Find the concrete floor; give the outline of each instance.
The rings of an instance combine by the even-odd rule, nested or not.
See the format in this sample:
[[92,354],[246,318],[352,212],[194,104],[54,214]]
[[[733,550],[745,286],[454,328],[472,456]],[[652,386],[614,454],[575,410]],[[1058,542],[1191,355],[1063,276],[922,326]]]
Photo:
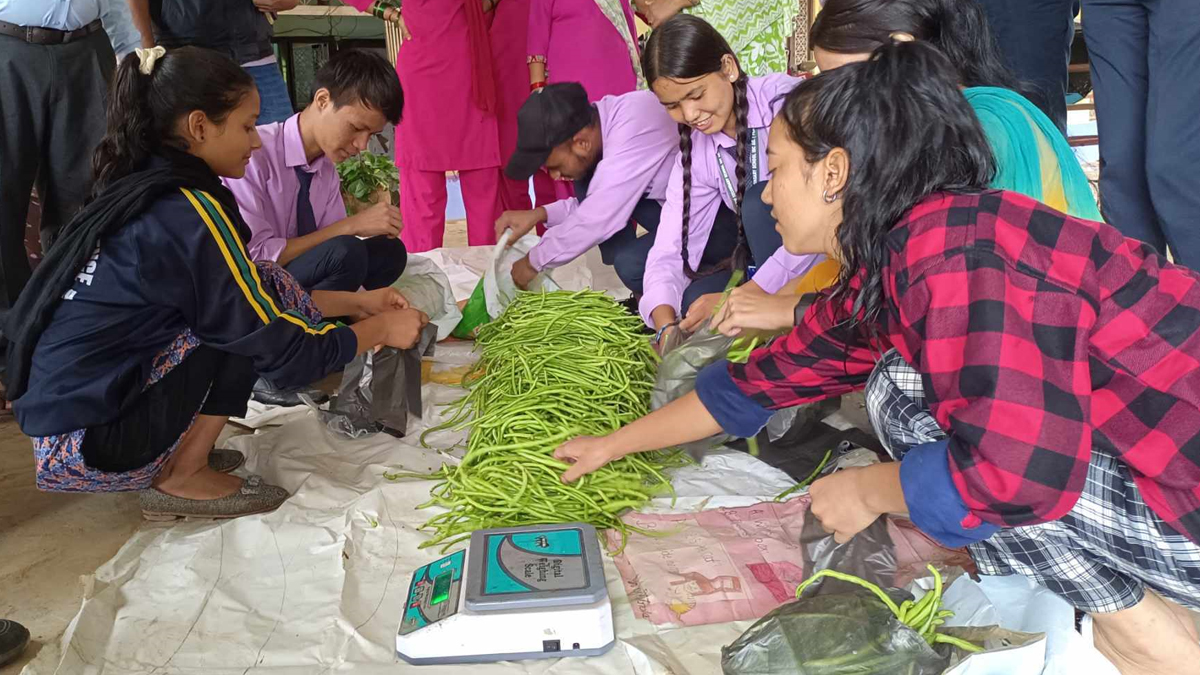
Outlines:
[[[56,642],[79,609],[82,595],[81,577],[88,575],[113,556],[142,523],[136,494],[68,494],[39,492],[34,485],[34,465],[30,441],[20,431],[10,414],[0,419],[0,618],[7,618],[25,625],[31,631],[31,644],[21,659],[0,670],[5,675],[16,673],[37,654],[44,644]],[[452,221],[447,223],[445,246],[466,246],[465,221]]]
[[16,673],[47,643],[55,641],[78,611],[82,594],[80,577],[89,574],[115,554],[142,523],[136,494],[56,494],[39,492],[34,486],[34,464],[30,441],[22,434],[10,415],[0,425],[0,617],[14,620],[26,626],[31,632],[31,644],[23,657],[0,671]]

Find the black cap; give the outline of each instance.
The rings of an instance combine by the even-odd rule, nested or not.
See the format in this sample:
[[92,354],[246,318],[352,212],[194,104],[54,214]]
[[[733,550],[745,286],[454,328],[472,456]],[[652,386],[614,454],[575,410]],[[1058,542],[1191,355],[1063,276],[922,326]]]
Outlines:
[[518,113],[518,130],[517,149],[509,160],[505,170],[506,175],[513,180],[527,180],[542,168],[554,148],[569,139],[592,122],[592,109],[583,86],[574,82],[551,84],[531,94]]

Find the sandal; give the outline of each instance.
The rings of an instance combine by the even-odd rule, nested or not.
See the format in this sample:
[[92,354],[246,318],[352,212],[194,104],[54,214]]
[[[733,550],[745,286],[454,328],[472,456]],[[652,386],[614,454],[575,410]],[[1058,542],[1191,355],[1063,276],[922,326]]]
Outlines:
[[246,459],[245,455],[238,451],[230,449],[219,449],[215,448],[208,454],[208,464],[209,468],[220,473],[230,473],[239,468],[245,463]]
[[30,640],[30,632],[22,625],[13,621],[5,619],[0,619],[0,668],[15,660],[23,653]]
[[169,495],[155,488],[140,492],[140,505],[145,519],[151,521],[172,521],[178,519],[200,519],[204,520],[227,519],[270,512],[277,508],[291,496],[286,490],[263,482],[261,476],[251,475],[245,479],[241,488],[231,495],[215,499],[205,500],[191,499]]

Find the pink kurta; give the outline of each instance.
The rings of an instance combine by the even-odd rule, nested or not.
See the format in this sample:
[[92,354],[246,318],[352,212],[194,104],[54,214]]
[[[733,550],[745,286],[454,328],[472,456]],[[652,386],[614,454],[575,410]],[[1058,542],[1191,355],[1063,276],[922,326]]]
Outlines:
[[[526,56],[526,43],[529,21],[530,0],[501,0],[494,9],[490,31],[490,40],[496,85],[498,133],[501,165],[506,164],[516,148],[518,111],[530,94],[529,77]],[[503,207],[507,210],[527,210],[532,208],[527,181],[514,181],[505,177],[502,192]]]
[[[396,162],[399,167],[427,171],[458,171],[501,166],[495,116],[482,112],[474,101],[471,89],[471,57],[465,2],[478,0],[404,0],[403,17],[412,38],[400,47],[397,70],[405,97],[403,115],[396,134]],[[344,0],[361,11],[368,11],[373,0]]]
[[528,42],[528,56],[545,58],[548,83],[577,82],[582,84],[593,102],[608,95],[621,95],[637,89],[637,79],[625,38],[629,36],[636,41],[636,31],[633,14],[628,0],[620,0],[627,24],[628,36],[623,36],[593,0],[531,0]]

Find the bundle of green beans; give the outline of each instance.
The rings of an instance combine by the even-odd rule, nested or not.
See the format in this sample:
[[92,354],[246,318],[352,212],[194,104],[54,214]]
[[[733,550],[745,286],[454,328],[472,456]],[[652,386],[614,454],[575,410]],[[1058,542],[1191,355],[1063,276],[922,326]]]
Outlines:
[[939,632],[937,628],[955,613],[942,608],[942,599],[943,587],[941,574],[931,565],[926,565],[935,580],[935,588],[925,594],[919,601],[905,600],[898,606],[884,590],[874,584],[855,576],[827,569],[818,572],[800,584],[795,593],[798,599],[807,587],[822,577],[829,577],[857,585],[870,591],[886,605],[899,621],[915,631],[931,645],[942,643],[950,644],[968,652],[976,652],[983,651],[981,647],[965,640]]
[[567,486],[559,479],[568,466],[552,456],[562,442],[579,435],[604,435],[648,413],[658,357],[641,331],[641,321],[606,295],[596,291],[521,293],[500,317],[481,328],[476,338],[480,359],[463,380],[468,393],[449,407],[449,419],[421,437],[438,430],[470,428],[466,454],[458,465],[445,464],[433,474],[389,473],[386,478],[419,477],[439,480],[424,507],[439,506],[448,509],[422,526],[433,535],[422,547],[443,544],[443,550],[467,538],[473,530],[496,527],[576,521],[621,531],[623,542],[631,530],[618,516],[627,509],[640,507],[657,495],[674,494],[664,470],[686,464],[686,457],[676,452],[645,453],[621,458]]

